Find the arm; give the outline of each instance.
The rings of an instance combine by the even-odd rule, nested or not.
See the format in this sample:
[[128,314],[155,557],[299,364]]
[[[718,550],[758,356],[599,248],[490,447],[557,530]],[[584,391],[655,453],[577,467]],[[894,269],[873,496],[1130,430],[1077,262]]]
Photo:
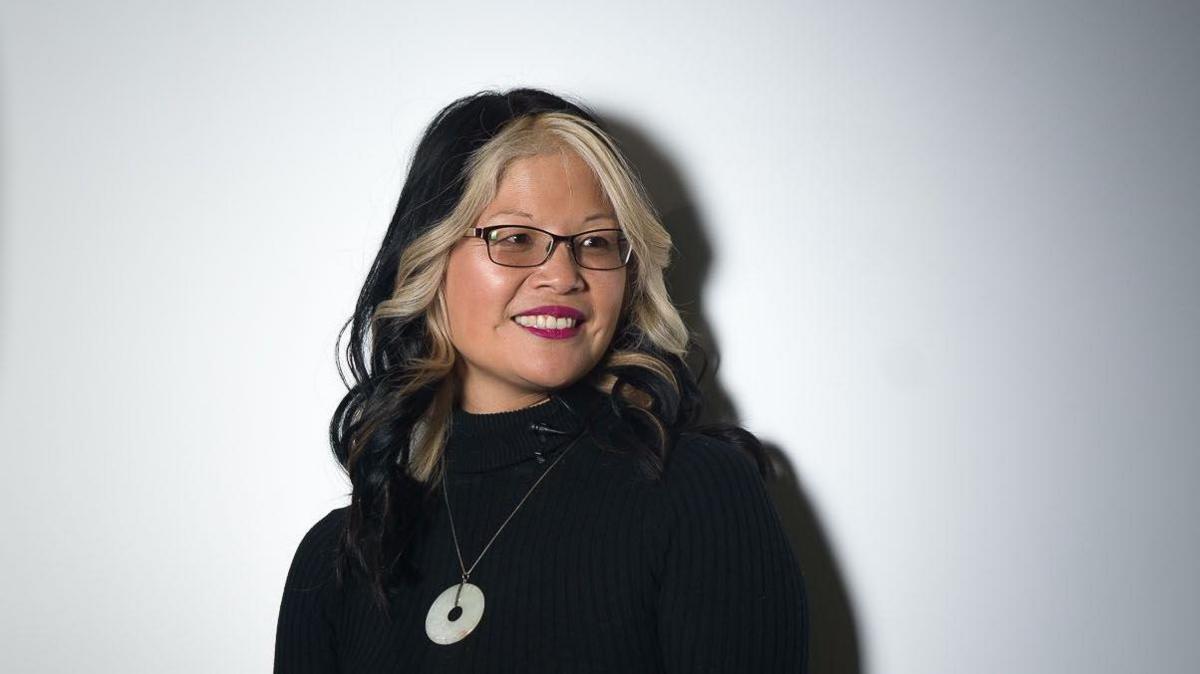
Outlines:
[[807,671],[808,611],[803,576],[753,459],[730,443],[697,434],[684,434],[669,459],[666,477],[666,547],[660,588],[658,622],[662,658],[666,672],[718,672],[803,673]]
[[334,570],[337,536],[340,530],[343,509],[335,509],[325,516],[310,529],[299,543],[286,579],[278,617],[275,645],[274,674],[332,674],[337,671],[334,631],[339,612],[339,596],[334,586]]

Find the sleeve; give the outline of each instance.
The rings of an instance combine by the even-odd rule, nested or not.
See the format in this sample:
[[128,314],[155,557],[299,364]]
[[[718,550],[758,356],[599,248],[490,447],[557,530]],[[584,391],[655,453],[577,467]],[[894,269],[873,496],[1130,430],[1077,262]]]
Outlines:
[[805,581],[753,458],[730,442],[698,434],[682,435],[667,463],[663,538],[665,542],[659,591],[657,621],[664,672],[677,673],[751,672],[800,674],[807,672],[809,621]]
[[286,578],[277,622],[273,673],[278,674],[331,674],[338,671],[335,646],[335,629],[340,612],[340,596],[335,587],[336,545],[346,507],[333,510],[312,526],[299,543]]

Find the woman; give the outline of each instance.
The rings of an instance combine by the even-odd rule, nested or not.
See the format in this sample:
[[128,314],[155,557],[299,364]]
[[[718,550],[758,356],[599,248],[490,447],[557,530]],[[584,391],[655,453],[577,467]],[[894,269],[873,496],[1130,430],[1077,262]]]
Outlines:
[[694,343],[664,287],[671,242],[633,171],[595,117],[580,106],[538,89],[517,89],[504,93],[484,92],[455,101],[433,119],[414,154],[393,220],[360,295],[347,352],[356,382],[333,415],[331,443],[352,484],[351,505],[331,511],[302,538],[288,573],[277,626],[275,672],[805,672],[808,621],[803,577],[761,481],[769,466],[755,437],[737,426],[695,426],[702,400],[684,358]]

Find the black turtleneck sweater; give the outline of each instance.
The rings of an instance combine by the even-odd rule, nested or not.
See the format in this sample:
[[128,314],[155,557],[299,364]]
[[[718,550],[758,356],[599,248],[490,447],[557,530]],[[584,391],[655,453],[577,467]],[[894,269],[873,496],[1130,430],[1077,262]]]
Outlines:
[[[729,443],[694,433],[683,433],[669,457],[663,481],[655,483],[638,471],[636,455],[603,449],[588,435],[564,451],[569,436],[535,429],[538,424],[573,435],[584,427],[557,399],[520,410],[490,414],[453,413],[447,448],[447,493],[464,563],[468,568],[542,472],[566,451],[497,537],[469,577],[484,593],[485,606],[480,623],[462,641],[442,646],[428,639],[424,622],[432,601],[461,577],[443,497],[408,553],[422,576],[390,621],[372,605],[357,575],[339,593],[334,585],[336,537],[348,508],[335,509],[315,523],[299,543],[285,583],[277,625],[274,670],[277,674],[407,672],[503,673],[700,672],[805,673],[809,630],[804,579],[752,458]],[[615,419],[605,396],[581,382],[555,393],[595,424]]]

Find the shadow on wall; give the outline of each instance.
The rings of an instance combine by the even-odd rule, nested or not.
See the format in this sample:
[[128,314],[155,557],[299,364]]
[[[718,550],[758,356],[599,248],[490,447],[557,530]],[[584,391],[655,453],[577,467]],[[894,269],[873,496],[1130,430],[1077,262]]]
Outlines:
[[[5,120],[3,116],[4,106],[0,106],[0,261],[4,260],[6,256],[12,253],[7,249],[8,243],[8,219],[5,212],[12,206],[5,198],[8,175],[8,169],[5,160],[10,147],[10,143],[5,135],[6,127]],[[8,289],[4,284],[5,277],[0,273],[0,367],[8,360],[5,356],[6,350],[6,343],[5,335],[9,335],[4,320],[7,314],[3,305]],[[4,82],[0,81],[0,100],[4,100],[7,92]],[[0,73],[8,71],[0,67]],[[5,374],[0,370],[0,377]]]
[[[738,420],[736,406],[712,375],[719,362],[719,352],[703,307],[701,289],[709,270],[712,256],[701,217],[674,167],[634,126],[613,115],[601,112],[607,128],[616,139],[641,177],[673,240],[677,252],[667,273],[666,284],[684,319],[710,356],[709,368],[700,384],[706,400],[706,412],[701,422]],[[810,671],[825,674],[861,674],[862,668],[856,623],[850,598],[835,559],[811,504],[802,490],[798,474],[779,446],[764,442],[764,446],[776,468],[776,478],[767,485],[804,574],[810,611]],[[699,375],[699,357],[689,363]]]

